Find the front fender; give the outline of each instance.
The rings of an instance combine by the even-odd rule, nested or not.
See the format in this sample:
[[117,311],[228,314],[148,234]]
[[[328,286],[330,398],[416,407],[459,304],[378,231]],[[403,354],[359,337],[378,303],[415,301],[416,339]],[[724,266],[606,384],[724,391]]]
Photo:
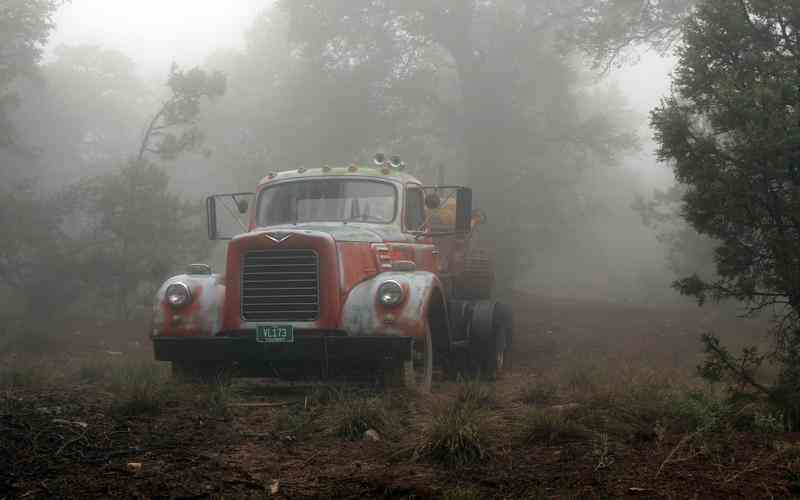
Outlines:
[[[222,322],[222,310],[225,292],[222,276],[218,274],[206,275],[184,275],[173,276],[165,282],[156,293],[154,303],[152,329],[151,335],[155,337],[176,337],[213,336],[221,330]],[[192,301],[189,305],[179,309],[174,309],[166,302],[165,293],[168,286],[175,283],[182,283],[187,285],[192,295]]]
[[[353,288],[348,295],[342,310],[342,329],[352,336],[367,336],[382,335],[407,336],[422,338],[428,331],[428,308],[433,294],[442,290],[441,282],[434,273],[419,271],[417,272],[387,272],[360,283]],[[397,281],[405,290],[405,300],[397,307],[386,307],[379,303],[377,296],[379,286],[387,280]]]

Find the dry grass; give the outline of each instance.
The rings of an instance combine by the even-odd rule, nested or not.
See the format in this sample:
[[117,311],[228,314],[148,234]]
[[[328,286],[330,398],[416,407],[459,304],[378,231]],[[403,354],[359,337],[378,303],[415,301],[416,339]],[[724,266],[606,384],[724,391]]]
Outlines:
[[529,444],[538,443],[550,445],[585,439],[590,435],[589,431],[583,426],[559,412],[539,410],[531,410],[524,418],[521,423],[521,434],[523,441]]
[[161,363],[141,361],[124,361],[113,366],[109,388],[114,397],[113,409],[121,414],[129,416],[147,414],[153,415],[160,412],[165,403],[177,395],[176,386],[170,374],[168,367]]
[[429,418],[424,425],[420,434],[415,448],[414,455],[417,459],[426,459],[449,466],[459,466],[479,462],[487,456],[490,418],[490,414],[483,408],[473,403],[465,404],[458,400],[436,404]]

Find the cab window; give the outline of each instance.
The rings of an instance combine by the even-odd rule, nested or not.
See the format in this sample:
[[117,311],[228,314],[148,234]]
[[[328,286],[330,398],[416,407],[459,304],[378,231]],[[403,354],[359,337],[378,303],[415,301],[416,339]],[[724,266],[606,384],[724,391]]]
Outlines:
[[415,187],[409,187],[406,191],[406,199],[405,210],[406,228],[412,231],[421,230],[425,220],[424,195],[422,189]]

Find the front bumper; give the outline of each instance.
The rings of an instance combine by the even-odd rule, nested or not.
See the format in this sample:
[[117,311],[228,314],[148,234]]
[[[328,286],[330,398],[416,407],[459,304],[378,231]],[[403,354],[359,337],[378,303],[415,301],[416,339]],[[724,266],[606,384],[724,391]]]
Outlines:
[[407,337],[379,336],[360,336],[356,337],[321,334],[308,334],[296,335],[293,343],[263,343],[255,340],[255,332],[251,335],[239,336],[189,337],[152,337],[155,359],[159,361],[233,362],[251,363],[287,361],[292,362],[317,361],[327,364],[337,362],[372,362],[407,361],[412,360],[413,338]]

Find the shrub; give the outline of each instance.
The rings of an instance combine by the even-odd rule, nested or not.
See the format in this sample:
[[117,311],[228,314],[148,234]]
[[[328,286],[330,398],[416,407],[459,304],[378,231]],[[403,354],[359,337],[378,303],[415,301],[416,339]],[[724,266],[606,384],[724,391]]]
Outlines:
[[158,363],[148,362],[128,362],[115,367],[111,375],[110,391],[115,396],[114,409],[125,415],[158,414],[162,408],[164,403],[175,395],[175,387],[168,370]]
[[480,408],[486,408],[494,405],[496,401],[496,397],[493,384],[488,384],[477,379],[468,379],[461,382],[456,395],[456,404],[465,405],[471,405]]
[[486,439],[488,423],[488,418],[481,408],[473,404],[464,404],[456,401],[449,404],[442,405],[435,409],[430,421],[423,429],[414,453],[416,458],[426,458],[436,462],[451,466],[468,464],[478,462],[486,456]]
[[550,411],[532,410],[525,418],[522,424],[522,438],[526,443],[541,442],[548,444],[562,443],[574,440],[584,439],[588,436],[588,432],[584,427],[569,419],[560,413]]
[[391,423],[393,419],[391,414],[382,399],[375,397],[364,397],[359,396],[342,398],[331,406],[329,415],[331,432],[341,438],[353,440],[361,439],[366,431],[372,429],[383,435],[390,434],[393,429]]

